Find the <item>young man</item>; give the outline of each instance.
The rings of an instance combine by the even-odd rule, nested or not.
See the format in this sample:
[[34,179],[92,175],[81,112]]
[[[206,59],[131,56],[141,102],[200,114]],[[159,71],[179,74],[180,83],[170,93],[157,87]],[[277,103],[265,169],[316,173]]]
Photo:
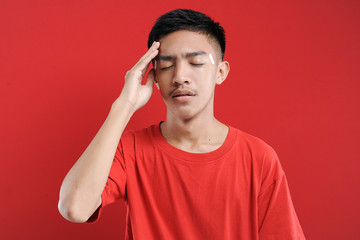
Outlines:
[[[126,239],[271,239],[275,240],[288,239],[305,239],[292,204],[285,176],[274,150],[261,140],[248,134],[219,122],[213,115],[215,86],[225,80],[229,71],[229,63],[223,60],[225,48],[224,29],[204,14],[190,10],[179,9],[165,14],[158,19],[149,36],[149,50],[125,76],[125,85],[119,97],[113,104],[107,119],[91,143],[64,179],[60,192],[59,211],[67,219],[74,222],[91,222],[97,219],[102,208],[118,199],[124,199],[127,205],[127,218]],[[135,111],[144,106],[152,95],[152,87],[154,82],[159,89],[167,108],[166,120],[143,130],[122,132]],[[150,70],[145,85],[140,84],[151,62],[155,68]]]

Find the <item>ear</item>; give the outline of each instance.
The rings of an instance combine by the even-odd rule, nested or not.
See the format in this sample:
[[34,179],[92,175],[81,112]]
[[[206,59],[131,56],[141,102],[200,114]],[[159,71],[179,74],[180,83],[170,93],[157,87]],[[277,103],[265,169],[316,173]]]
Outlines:
[[218,68],[216,78],[216,84],[220,85],[226,78],[230,70],[230,64],[226,61],[222,61],[221,63],[220,61]]
[[158,90],[160,89],[159,84],[157,80],[156,75],[155,76],[154,83]]

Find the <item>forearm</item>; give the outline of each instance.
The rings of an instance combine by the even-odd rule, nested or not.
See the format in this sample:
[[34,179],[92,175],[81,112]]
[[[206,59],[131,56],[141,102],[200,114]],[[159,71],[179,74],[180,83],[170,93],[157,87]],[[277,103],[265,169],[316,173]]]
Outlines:
[[125,76],[125,83],[119,98],[114,102],[107,118],[102,126],[88,147],[68,173],[63,182],[60,191],[59,210],[62,215],[67,219],[74,222],[85,222],[98,207],[101,203],[101,194],[105,186],[112,164],[115,153],[121,136],[127,124],[134,112],[146,104],[151,97],[153,84],[155,77],[155,73],[154,69],[150,70],[147,76],[146,84],[142,85],[142,80],[149,66],[151,61],[158,53],[159,43],[155,41],[150,48],[140,59],[131,70],[128,71]]
[[101,203],[101,194],[105,186],[119,140],[124,130],[134,111],[134,109],[127,103],[119,99],[113,103],[109,114],[102,126],[90,144],[66,176],[62,184],[60,191],[59,210],[62,215],[67,219],[74,222],[82,222],[86,221]]

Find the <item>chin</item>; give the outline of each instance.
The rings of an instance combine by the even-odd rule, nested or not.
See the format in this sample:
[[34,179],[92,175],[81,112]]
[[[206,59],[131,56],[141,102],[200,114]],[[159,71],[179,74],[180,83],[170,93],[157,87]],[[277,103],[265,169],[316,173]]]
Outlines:
[[195,114],[193,110],[192,112],[190,109],[179,109],[171,111],[172,115],[179,119],[181,119],[185,121],[189,121],[194,118],[196,114]]
[[181,119],[184,120],[188,121],[194,118],[194,114],[190,114],[192,113],[188,111],[189,112],[185,112],[177,113],[176,116]]

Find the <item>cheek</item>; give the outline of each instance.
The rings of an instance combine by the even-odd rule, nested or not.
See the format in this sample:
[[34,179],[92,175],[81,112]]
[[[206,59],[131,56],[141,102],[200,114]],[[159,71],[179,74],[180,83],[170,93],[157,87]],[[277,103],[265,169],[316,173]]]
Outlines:
[[162,81],[169,79],[172,75],[172,71],[173,70],[169,69],[165,71],[163,71],[159,69],[158,68],[155,72],[156,76],[156,78],[159,82]]
[[171,91],[172,86],[171,82],[172,81],[166,80],[170,78],[166,78],[163,76],[157,76],[156,79],[159,86],[159,89],[161,96],[166,97],[169,92],[170,91]]
[[208,85],[210,82],[213,86],[213,82],[215,84],[216,79],[216,75],[217,71],[214,67],[210,66],[208,66],[204,68],[197,72],[195,72],[195,76],[198,78],[200,76],[205,85]]

